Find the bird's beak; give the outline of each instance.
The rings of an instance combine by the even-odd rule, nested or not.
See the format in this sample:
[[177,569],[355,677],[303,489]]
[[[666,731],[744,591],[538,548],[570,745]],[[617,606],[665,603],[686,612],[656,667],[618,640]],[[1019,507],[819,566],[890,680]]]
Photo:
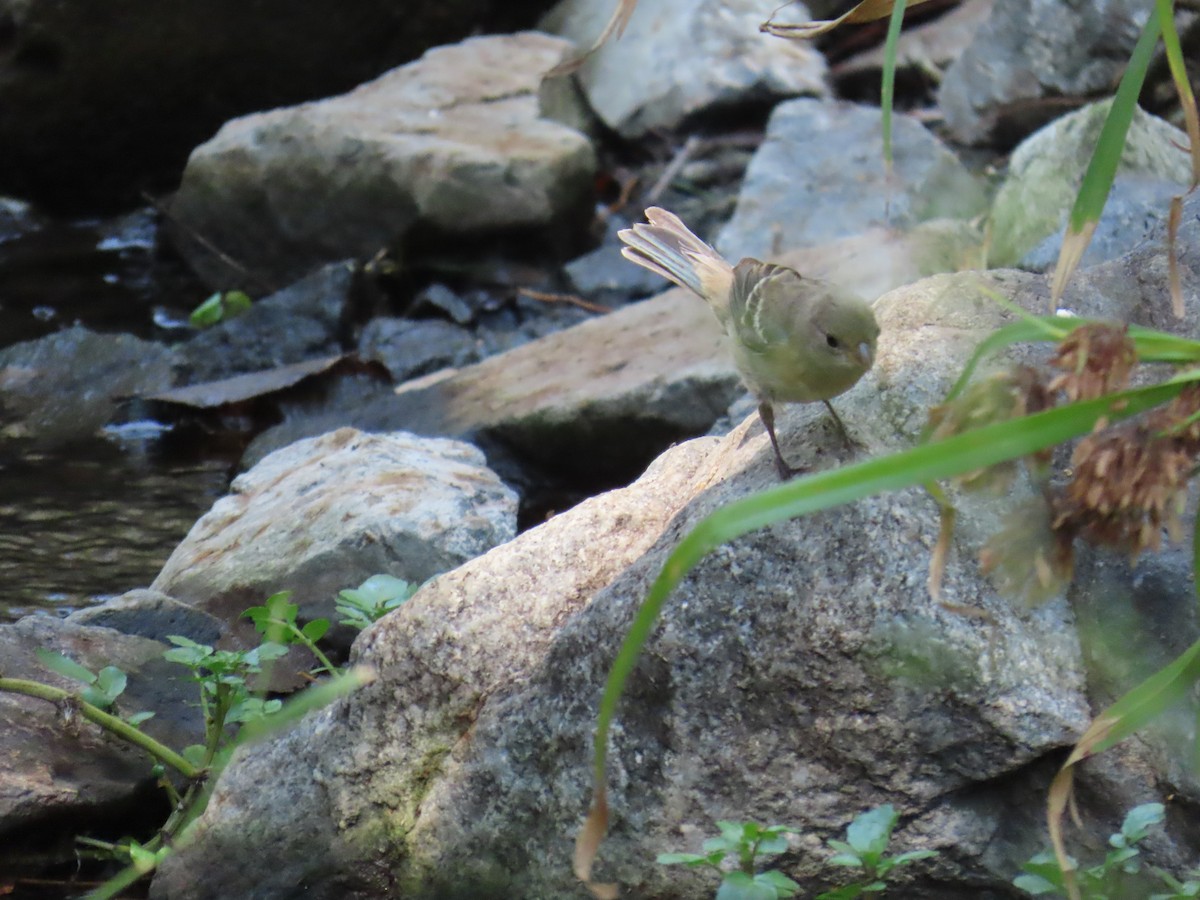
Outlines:
[[873,348],[866,342],[862,342],[858,345],[857,354],[861,361],[865,369],[870,369],[873,363],[874,355]]

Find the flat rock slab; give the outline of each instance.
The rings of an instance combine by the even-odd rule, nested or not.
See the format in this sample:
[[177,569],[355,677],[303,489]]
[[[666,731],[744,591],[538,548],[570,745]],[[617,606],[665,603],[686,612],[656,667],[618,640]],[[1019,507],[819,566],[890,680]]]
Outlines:
[[337,97],[234,119],[192,154],[170,212],[182,227],[173,231],[176,242],[198,273],[225,288],[241,277],[186,233],[197,232],[267,281],[285,284],[322,262],[369,256],[420,229],[424,242],[438,234],[448,242],[458,236],[585,224],[591,213],[591,178],[596,159],[586,136],[540,115],[538,93],[542,75],[562,59],[573,45],[547,34],[527,33],[481,37],[429,51],[422,58]]
[[[627,472],[632,465],[640,469],[670,442],[705,432],[742,390],[724,344],[725,338],[714,315],[703,302],[681,288],[591,320],[458,370],[445,370],[400,386],[393,396],[373,400],[349,415],[350,424],[368,430],[405,430],[421,434],[459,436],[490,448],[500,446],[530,462],[559,472],[578,473]],[[286,423],[260,437],[248,452],[252,454],[301,436]],[[311,435],[347,422],[344,411],[326,420],[316,419],[298,423]]]

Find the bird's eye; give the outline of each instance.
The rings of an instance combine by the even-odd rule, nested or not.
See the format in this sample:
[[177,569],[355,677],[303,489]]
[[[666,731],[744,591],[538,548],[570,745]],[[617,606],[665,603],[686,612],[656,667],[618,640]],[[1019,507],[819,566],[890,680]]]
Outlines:
[[826,339],[827,345],[832,349],[837,349],[841,346],[838,340],[833,334],[827,334]]

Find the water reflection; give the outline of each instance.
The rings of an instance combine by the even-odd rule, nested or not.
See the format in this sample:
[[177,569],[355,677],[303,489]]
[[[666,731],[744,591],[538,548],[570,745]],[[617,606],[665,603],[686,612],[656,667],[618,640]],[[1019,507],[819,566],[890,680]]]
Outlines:
[[177,543],[228,485],[229,464],[221,461],[169,460],[101,440],[48,451],[29,450],[17,453],[11,443],[0,445],[0,597],[0,621],[11,621],[34,612],[62,615],[151,582]]

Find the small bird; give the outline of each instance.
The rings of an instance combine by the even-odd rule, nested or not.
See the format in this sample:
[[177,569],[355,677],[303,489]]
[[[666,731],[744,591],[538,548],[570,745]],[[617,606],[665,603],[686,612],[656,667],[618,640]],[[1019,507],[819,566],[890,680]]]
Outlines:
[[851,388],[873,365],[879,327],[868,303],[818,279],[804,278],[792,268],[745,257],[734,267],[688,229],[676,215],[655,206],[644,211],[649,224],[640,223],[619,232],[624,257],[699,295],[711,307],[731,340],[735,365],[758,404],[758,412],[772,443],[779,478],[786,480],[804,470],[789,466],[783,458],[774,429],[774,403],[823,401],[849,446],[851,440],[829,400]]

